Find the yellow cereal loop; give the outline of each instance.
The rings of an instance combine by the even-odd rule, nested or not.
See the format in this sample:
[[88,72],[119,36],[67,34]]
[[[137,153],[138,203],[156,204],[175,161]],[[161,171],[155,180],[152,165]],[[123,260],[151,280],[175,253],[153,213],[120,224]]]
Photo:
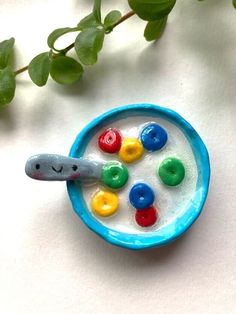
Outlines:
[[115,193],[107,191],[101,191],[101,190],[97,192],[92,199],[91,205],[94,212],[99,215],[105,217],[111,216],[113,214],[117,211],[119,204],[118,196]]
[[144,149],[142,143],[136,138],[127,138],[123,140],[122,145],[119,152],[119,156],[121,160],[127,163],[131,163],[141,158],[143,154]]

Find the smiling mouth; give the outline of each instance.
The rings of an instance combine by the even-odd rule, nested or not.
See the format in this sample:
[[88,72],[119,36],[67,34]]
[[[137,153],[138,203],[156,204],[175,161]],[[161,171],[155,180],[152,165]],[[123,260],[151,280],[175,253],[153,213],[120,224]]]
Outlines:
[[57,173],[61,173],[63,169],[63,166],[61,166],[59,170],[55,169],[52,165],[53,172],[54,171]]

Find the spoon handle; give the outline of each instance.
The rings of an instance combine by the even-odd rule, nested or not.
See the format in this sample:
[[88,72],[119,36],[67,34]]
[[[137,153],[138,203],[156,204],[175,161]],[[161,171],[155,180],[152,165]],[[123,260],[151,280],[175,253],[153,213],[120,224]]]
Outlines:
[[25,171],[28,176],[32,178],[37,180],[52,181],[59,181],[76,180],[83,181],[87,182],[100,180],[102,171],[103,163],[87,159],[79,158],[75,158],[63,156],[55,154],[41,154],[30,157],[27,161],[25,167]]

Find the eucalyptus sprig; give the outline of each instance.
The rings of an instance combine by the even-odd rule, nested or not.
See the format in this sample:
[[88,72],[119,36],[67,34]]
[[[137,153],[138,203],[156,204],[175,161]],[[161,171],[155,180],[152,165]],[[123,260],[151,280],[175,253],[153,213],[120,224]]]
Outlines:
[[[50,33],[47,40],[49,50],[41,53],[34,57],[28,65],[15,71],[11,65],[11,57],[13,54],[13,50],[15,39],[11,38],[0,43],[0,106],[10,103],[14,97],[16,85],[16,76],[27,70],[33,83],[40,87],[46,84],[50,75],[53,80],[60,84],[71,84],[80,80],[84,71],[84,67],[94,65],[97,61],[99,53],[102,49],[105,36],[111,33],[115,27],[136,14],[139,17],[147,22],[144,32],[144,36],[147,41],[159,40],[165,28],[167,22],[168,16],[176,4],[176,0],[128,0],[128,5],[133,10],[122,16],[121,12],[117,10],[113,10],[106,15],[102,20],[101,7],[101,0],[94,0],[93,10],[89,15],[84,17],[75,27],[66,27],[57,29]],[[59,49],[55,46],[58,38],[68,33],[75,33],[75,41],[71,44],[63,49]],[[75,50],[77,59],[67,56],[68,52],[73,49]],[[236,9],[236,0],[232,0],[234,6]]]

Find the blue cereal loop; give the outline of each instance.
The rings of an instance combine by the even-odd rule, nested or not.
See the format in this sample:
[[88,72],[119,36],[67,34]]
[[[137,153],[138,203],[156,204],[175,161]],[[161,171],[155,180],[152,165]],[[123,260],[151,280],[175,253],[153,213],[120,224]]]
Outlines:
[[141,141],[145,149],[149,151],[156,151],[161,149],[166,144],[168,137],[167,132],[160,126],[156,123],[150,123],[142,130],[141,135]]
[[129,198],[131,205],[137,209],[144,209],[151,206],[153,204],[155,197],[154,193],[151,187],[145,183],[138,183],[134,185],[133,186],[129,193]]

